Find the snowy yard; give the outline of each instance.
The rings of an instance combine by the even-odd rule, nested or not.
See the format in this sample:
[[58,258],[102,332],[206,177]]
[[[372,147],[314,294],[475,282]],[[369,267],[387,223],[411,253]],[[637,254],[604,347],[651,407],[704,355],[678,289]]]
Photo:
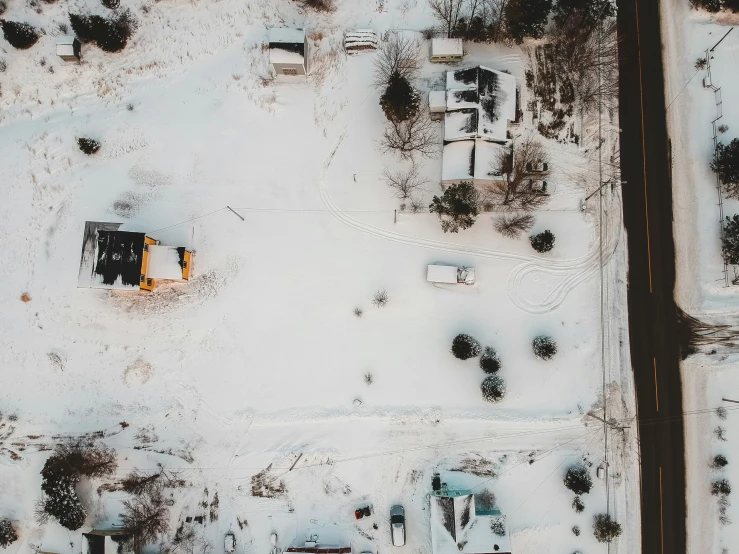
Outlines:
[[[283,549],[312,531],[365,551],[391,548],[387,511],[395,502],[406,505],[409,552],[429,552],[428,494],[433,470],[452,486],[493,491],[510,530],[514,552],[603,552],[591,533],[593,515],[606,510],[606,486],[594,473],[604,458],[603,424],[584,414],[601,407],[604,381],[613,418],[633,417],[633,395],[626,338],[623,237],[618,196],[609,196],[604,223],[607,377],[602,368],[597,196],[580,212],[580,200],[595,189],[592,121],[583,123],[583,148],[546,141],[554,165],[552,201],[538,213],[532,233],[550,229],[558,238],[553,252],[537,256],[526,239],[510,240],[493,231],[492,214],[481,214],[473,229],[444,235],[435,214],[409,212],[381,179],[382,171],[408,165],[376,147],[385,122],[372,81],[372,55],[346,57],[340,47],[344,28],[425,28],[432,22],[424,1],[386,2],[382,13],[349,1],[331,16],[301,15],[290,2],[128,2],[141,23],[126,51],[109,55],[86,45],[81,65],[65,64],[52,56],[56,24],[85,3],[60,0],[38,12],[14,3],[3,16],[43,26],[48,32],[31,51],[17,51],[0,42],[8,69],[0,75],[1,239],[5,245],[0,298],[3,382],[0,392],[0,490],[0,516],[16,521],[21,539],[8,550],[80,551],[80,536],[53,523],[37,525],[32,514],[46,453],[60,438],[95,432],[119,452],[118,476],[161,464],[179,472],[189,486],[175,493],[172,532],[186,516],[198,516],[218,493],[217,512],[198,533],[219,552],[223,532],[236,531],[238,554],[267,553],[273,529]],[[194,278],[186,284],[164,284],[151,293],[76,289],[84,221],[117,221],[169,244],[195,250]],[[611,433],[610,510],[625,528],[613,551],[632,552],[639,539],[635,429]],[[312,66],[308,80],[271,79],[262,44],[268,25],[306,25]],[[499,352],[508,393],[497,405],[483,401],[479,387],[485,376],[475,360],[457,361],[449,351],[453,337],[466,332]],[[522,49],[470,44],[467,62],[510,71],[524,88]],[[595,485],[580,515],[571,510],[572,494],[561,485],[565,470],[580,459],[590,463]],[[98,495],[91,484],[79,494],[90,507],[85,529],[117,521],[122,493]],[[435,287],[425,279],[426,266],[433,261],[475,267],[477,284]],[[424,207],[440,192],[441,158],[420,161]],[[284,482],[284,491],[269,499],[252,495],[253,476],[271,466],[268,475]],[[535,358],[530,343],[541,333],[554,337],[559,351],[551,362]],[[448,67],[425,64],[421,84],[433,89]],[[79,135],[100,139],[102,150],[89,158],[76,148]],[[354,522],[353,510],[369,502],[376,511],[371,521]],[[386,290],[389,303],[380,309],[371,303],[376,290]]]

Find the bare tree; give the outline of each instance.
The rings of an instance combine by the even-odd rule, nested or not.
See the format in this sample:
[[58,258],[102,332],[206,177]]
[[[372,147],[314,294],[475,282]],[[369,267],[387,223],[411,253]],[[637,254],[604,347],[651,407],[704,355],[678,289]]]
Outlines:
[[77,478],[84,477],[93,478],[107,476],[115,472],[117,467],[116,452],[112,449],[88,439],[82,439],[75,441],[65,442],[57,445],[52,456],[48,458],[42,471],[42,475],[57,475],[61,474]]
[[496,218],[494,222],[494,227],[499,233],[508,238],[518,238],[522,233],[531,229],[535,221],[533,216],[529,214],[524,213],[522,214],[504,214]]
[[429,0],[429,6],[434,16],[443,23],[448,38],[451,37],[459,22],[460,18],[464,15],[462,7],[466,4],[465,0]]
[[426,114],[420,111],[416,115],[405,121],[387,121],[383,135],[379,142],[381,152],[395,151],[402,159],[411,160],[416,153],[429,158],[436,156],[437,146],[436,127]]
[[402,171],[392,172],[387,168],[384,169],[383,176],[385,181],[388,186],[395,190],[395,197],[405,200],[412,196],[413,192],[422,187],[427,181],[420,176],[416,165],[412,164],[408,170]]
[[498,175],[504,175],[504,179],[487,186],[484,195],[484,201],[499,209],[530,211],[542,206],[548,201],[548,195],[535,183],[548,175],[548,168],[549,158],[547,153],[538,141],[530,136],[513,145],[513,152],[504,151],[500,153],[497,160],[491,164],[494,172]]
[[374,60],[375,70],[375,76],[374,85],[379,88],[385,88],[393,75],[397,74],[403,77],[409,82],[413,82],[423,64],[420,53],[419,43],[410,35],[396,32],[388,32],[387,40],[382,41]]
[[184,486],[185,482],[177,474],[165,470],[162,464],[158,464],[158,471],[151,473],[145,473],[135,469],[122,480],[119,488],[128,493],[136,496],[157,494],[165,487],[175,488]]
[[130,500],[123,501],[124,513],[120,514],[122,524],[126,532],[134,536],[135,551],[140,552],[144,545],[156,542],[160,536],[166,533],[169,528],[169,510],[160,491],[150,495],[148,494],[134,497]]

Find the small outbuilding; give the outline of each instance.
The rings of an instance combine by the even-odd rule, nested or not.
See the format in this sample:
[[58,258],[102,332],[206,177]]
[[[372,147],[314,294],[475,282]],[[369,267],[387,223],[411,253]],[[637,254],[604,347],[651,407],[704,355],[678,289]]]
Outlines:
[[269,30],[269,48],[270,62],[274,70],[277,75],[287,75],[294,76],[307,74],[307,37],[304,29],[282,28],[273,28]]
[[78,287],[99,288],[118,290],[139,290],[152,291],[159,281],[186,281],[190,279],[194,252],[183,247],[167,246],[141,232],[121,231],[122,223],[93,222],[87,221],[85,225],[81,258],[78,279]]
[[56,53],[63,61],[80,61],[81,43],[75,36],[61,36],[57,38],[56,45]]
[[88,532],[82,534],[82,550],[83,554],[134,554],[135,550],[134,539],[131,534],[120,528],[113,528],[111,529],[94,529]]
[[440,91],[430,91],[428,99],[429,103],[429,115],[432,120],[443,120],[446,109],[446,91]]
[[464,53],[463,42],[461,38],[432,38],[431,42],[430,61],[437,63],[451,63],[463,61]]

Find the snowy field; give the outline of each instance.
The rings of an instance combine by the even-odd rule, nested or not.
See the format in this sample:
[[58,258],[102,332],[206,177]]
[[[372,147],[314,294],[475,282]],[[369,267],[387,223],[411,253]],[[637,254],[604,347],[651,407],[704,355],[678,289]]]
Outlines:
[[[450,486],[491,490],[507,519],[515,552],[605,552],[591,535],[592,515],[606,511],[606,482],[596,479],[582,515],[571,510],[572,494],[561,485],[565,470],[579,459],[598,467],[604,460],[604,426],[585,412],[602,409],[604,381],[611,416],[628,421],[634,414],[625,320],[624,252],[619,197],[608,194],[603,225],[605,326],[602,330],[597,195],[581,213],[580,200],[597,187],[593,121],[583,123],[583,149],[546,141],[554,165],[552,201],[536,215],[535,232],[551,228],[558,240],[550,255],[536,256],[525,237],[517,242],[494,233],[491,214],[482,214],[473,229],[445,236],[434,214],[405,212],[381,178],[382,170],[407,166],[376,148],[385,121],[372,82],[372,55],[347,58],[340,49],[344,28],[425,28],[433,23],[424,1],[385,2],[384,11],[351,1],[329,16],[301,13],[289,2],[126,2],[141,23],[127,49],[117,55],[84,46],[82,64],[65,64],[52,55],[57,25],[86,2],[61,0],[40,10],[12,3],[4,17],[44,27],[47,34],[29,51],[16,51],[0,41],[7,68],[0,76],[0,183],[0,239],[5,244],[0,297],[3,381],[0,391],[0,516],[15,520],[21,535],[10,551],[80,552],[80,536],[51,523],[38,526],[32,517],[46,451],[62,438],[94,433],[119,452],[119,475],[161,464],[180,473],[189,486],[176,492],[172,531],[187,516],[198,516],[217,492],[216,516],[197,533],[218,552],[224,531],[236,531],[238,554],[268,553],[270,532],[277,531],[282,549],[313,531],[359,550],[390,549],[387,511],[393,503],[406,505],[409,540],[404,552],[429,552],[428,495],[432,471],[439,470]],[[84,221],[117,221],[169,244],[195,249],[194,278],[187,284],[162,285],[151,294],[76,289]],[[632,553],[639,544],[638,475],[635,430],[610,433],[610,511],[625,529],[611,550]],[[310,78],[273,80],[262,44],[272,25],[305,25],[309,31]],[[467,332],[499,352],[508,395],[495,406],[482,401],[478,361],[459,362],[448,351],[456,334]],[[523,86],[522,50],[472,44],[467,61],[511,72]],[[476,267],[477,285],[437,288],[425,281],[425,266],[435,261]],[[97,494],[95,482],[80,492],[91,512],[84,530],[118,521],[121,493]],[[440,189],[441,159],[420,162],[428,183],[421,196],[425,206]],[[269,467],[268,477],[285,485],[273,498],[251,496],[253,477]],[[533,337],[551,334],[560,349],[552,362],[537,360],[530,349]],[[440,82],[446,67],[425,65],[419,85],[426,90]],[[76,148],[79,135],[100,139],[102,150],[88,158]],[[370,502],[377,513],[370,522],[354,522],[353,510]],[[374,292],[385,289],[390,300],[384,309],[371,306]],[[601,330],[606,340],[605,381],[601,356]]]
[[[739,136],[739,108],[734,100],[739,93],[739,35],[731,32],[711,54],[710,67],[713,86],[720,89],[721,107],[717,107],[717,97],[713,90],[702,85],[708,71],[694,67],[697,59],[702,58],[739,20],[736,16],[725,14],[710,17],[690,9],[688,0],[663,3],[663,30],[666,49],[666,89],[669,132],[672,143],[673,191],[677,268],[676,300],[684,311],[709,324],[736,325],[739,308],[739,289],[735,286],[725,287],[721,250],[718,201],[715,175],[708,166],[713,154],[713,132],[711,121],[721,115],[715,126],[728,125],[728,130],[716,136],[724,144]],[[736,461],[739,457],[739,423],[736,412],[737,405],[722,399],[739,400],[739,357],[726,347],[709,345],[682,363],[686,436],[688,483],[688,552],[723,552],[737,542],[739,535],[737,506],[731,504],[727,509],[728,522],[720,523],[718,498],[711,496],[711,482],[724,478],[735,484],[739,482]],[[739,201],[724,198],[723,209],[725,217],[739,213]],[[722,469],[711,469],[713,457],[720,454],[727,458],[730,464]],[[736,277],[735,268],[728,266],[729,282]],[[724,416],[715,412],[720,406],[726,410]]]

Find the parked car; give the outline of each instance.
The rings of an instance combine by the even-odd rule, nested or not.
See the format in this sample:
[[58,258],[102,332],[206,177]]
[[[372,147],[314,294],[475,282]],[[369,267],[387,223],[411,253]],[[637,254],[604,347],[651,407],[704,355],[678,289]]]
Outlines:
[[406,536],[405,527],[405,518],[404,509],[401,505],[396,505],[391,508],[390,513],[391,532],[392,540],[394,546],[401,546],[405,545]]
[[475,281],[475,272],[474,268],[469,268],[438,264],[430,264],[427,269],[427,281],[434,283],[443,283],[452,284],[463,283],[467,285],[473,285]]
[[225,536],[224,545],[224,551],[228,554],[232,554],[235,550],[235,537],[234,533],[229,531]]

